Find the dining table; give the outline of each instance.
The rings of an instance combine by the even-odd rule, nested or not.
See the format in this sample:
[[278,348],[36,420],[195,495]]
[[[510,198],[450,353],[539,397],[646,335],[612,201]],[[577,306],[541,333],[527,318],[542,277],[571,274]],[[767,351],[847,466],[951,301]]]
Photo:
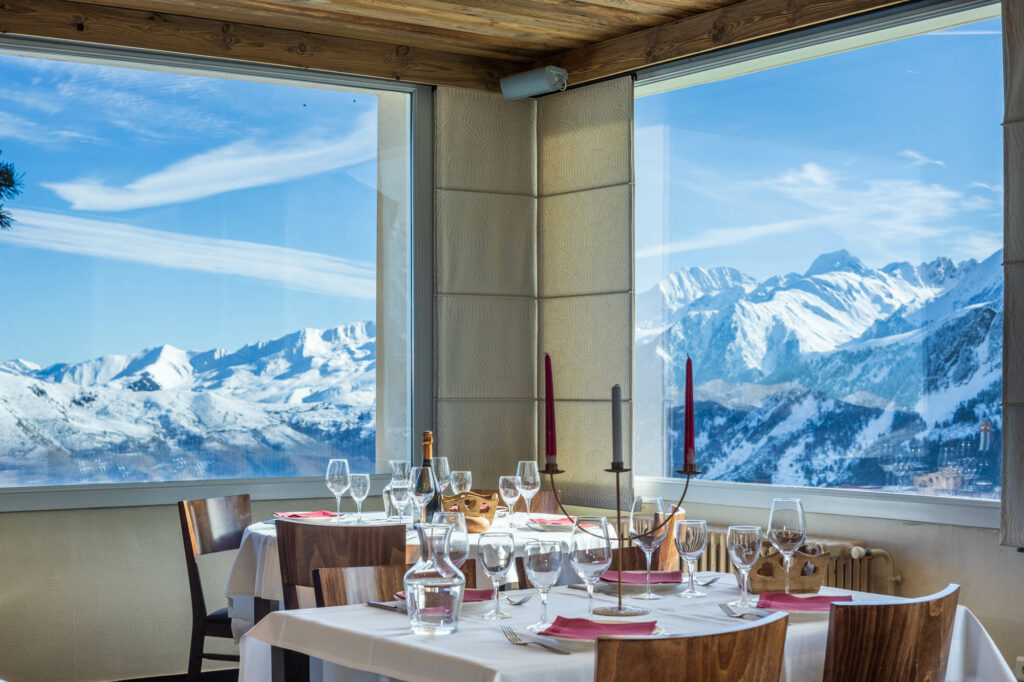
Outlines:
[[[564,682],[589,682],[594,679],[595,643],[583,641],[547,640],[569,650],[569,655],[559,655],[538,647],[512,645],[500,629],[504,626],[523,634],[540,616],[538,597],[518,606],[505,602],[503,607],[512,617],[495,621],[481,618],[493,603],[464,604],[457,632],[446,636],[421,636],[412,634],[406,614],[361,605],[272,612],[241,638],[240,682],[280,682],[272,664],[274,648],[293,650],[311,656],[311,679],[326,682],[378,680],[505,682],[531,682],[554,679]],[[670,591],[661,600],[643,601],[633,599],[634,590],[625,598],[630,604],[648,609],[650,613],[635,620],[656,621],[659,636],[689,635],[721,631],[751,622],[726,617],[719,605],[740,595],[733,575],[723,574],[718,582],[702,589],[708,596],[687,600]],[[987,632],[969,609],[960,605],[955,616],[946,682],[1015,682],[1012,673]],[[818,682],[822,679],[829,619],[828,611],[790,613],[780,682]],[[577,587],[561,586],[550,591],[548,617],[587,617],[587,593]],[[901,601],[898,597],[823,587],[820,595],[850,595],[856,603]],[[602,591],[595,594],[595,604],[613,604],[616,596]],[[515,590],[502,597],[536,594],[534,590]],[[664,664],[685,667],[685,661],[676,660]]]
[[[275,519],[254,523],[246,528],[237,553],[228,574],[224,590],[236,640],[256,622],[284,600],[278,552]],[[568,551],[572,525],[542,525],[531,520],[553,522],[565,520],[564,516],[551,514],[531,513],[517,515],[517,520],[523,526],[513,528],[505,521],[495,524],[493,531],[510,531],[514,536],[516,557],[522,557],[527,543],[532,540],[559,541],[564,551]],[[362,517],[366,524],[398,523],[397,519],[388,519],[383,512],[365,512]],[[414,561],[419,541],[417,533],[410,528],[406,538],[410,562]],[[567,561],[562,570],[558,584],[569,584],[578,581]],[[479,534],[469,534],[469,560],[478,558]],[[491,586],[491,580],[483,573],[480,562],[476,562],[477,569],[476,580],[479,587]],[[292,519],[304,523],[333,524],[334,518]],[[299,599],[312,605],[312,589],[299,588]],[[345,514],[341,519],[347,526],[356,522],[356,514]],[[514,564],[504,582],[517,582]]]

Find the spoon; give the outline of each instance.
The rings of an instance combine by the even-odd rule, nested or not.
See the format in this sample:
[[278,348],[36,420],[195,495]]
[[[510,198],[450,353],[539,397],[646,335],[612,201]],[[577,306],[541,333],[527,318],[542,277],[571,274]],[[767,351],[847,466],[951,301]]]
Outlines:
[[533,596],[532,594],[528,594],[523,596],[517,597],[505,597],[508,603],[513,606],[519,606],[524,604],[531,600]]
[[720,580],[722,576],[716,576],[704,581],[695,580],[695,585],[702,587],[706,587],[711,585]]

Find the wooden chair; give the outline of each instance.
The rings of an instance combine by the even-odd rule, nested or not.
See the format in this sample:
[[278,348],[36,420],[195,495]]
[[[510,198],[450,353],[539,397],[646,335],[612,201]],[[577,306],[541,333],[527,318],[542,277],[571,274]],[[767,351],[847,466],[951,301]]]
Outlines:
[[232,638],[231,624],[226,607],[211,613],[207,612],[196,558],[202,555],[238,549],[245,529],[252,523],[250,498],[247,494],[227,497],[179,501],[178,506],[191,599],[192,615],[192,631],[189,656],[188,673],[188,682],[197,682],[200,678],[203,659],[227,661],[239,661],[239,656],[204,652],[205,637]]
[[959,585],[951,584],[937,594],[903,603],[862,604],[836,603],[831,606],[823,682],[867,682],[884,679],[888,682],[940,682],[945,679],[953,625],[958,599]]
[[404,589],[403,582],[406,566],[395,564],[394,565],[341,568],[323,568],[313,569],[312,573],[317,607],[341,606],[371,601],[389,601],[394,599],[394,594]]
[[637,638],[597,638],[594,682],[625,682],[635,680],[650,682],[763,682],[774,681],[780,678],[788,619],[788,614],[777,613],[755,622],[746,622],[738,628],[679,637]]

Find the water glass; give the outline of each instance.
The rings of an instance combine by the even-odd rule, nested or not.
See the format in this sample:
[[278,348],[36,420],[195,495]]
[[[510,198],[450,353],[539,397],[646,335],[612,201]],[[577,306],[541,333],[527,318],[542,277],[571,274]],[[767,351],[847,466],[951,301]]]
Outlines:
[[679,595],[684,598],[690,598],[705,597],[706,593],[698,591],[695,584],[695,574],[696,564],[706,549],[707,541],[707,526],[705,520],[676,520],[674,526],[674,539],[677,551],[682,559],[686,562],[689,575],[689,588]]
[[397,511],[399,516],[399,520],[404,522],[405,513],[412,501],[411,496],[411,491],[407,478],[399,481],[393,481],[389,493],[394,507]]
[[761,526],[729,526],[727,537],[727,547],[730,558],[735,567],[740,571],[742,580],[741,597],[728,605],[742,608],[755,606],[756,602],[750,597],[749,586],[749,573],[751,566],[759,559],[762,542]]
[[538,462],[531,460],[519,461],[517,467],[518,489],[520,494],[525,501],[526,505],[526,512],[528,517],[530,510],[530,504],[533,498],[539,491],[541,487],[541,479],[537,463]]
[[472,485],[472,475],[471,471],[460,471],[452,471],[450,478],[451,485],[453,490],[453,494],[457,494],[471,491]]
[[394,518],[394,512],[399,510],[394,509],[391,498],[390,491],[393,484],[397,481],[407,482],[409,473],[409,469],[410,463],[406,460],[389,460],[391,472],[391,480],[384,486],[383,495],[385,514],[387,518]]
[[514,515],[514,507],[520,496],[519,488],[520,481],[518,476],[501,476],[499,479],[499,493],[508,508],[510,528],[515,528]]
[[499,587],[512,564],[515,554],[515,546],[513,534],[506,532],[488,532],[480,535],[478,546],[479,561],[485,573],[492,581],[495,606],[494,611],[488,613],[482,617],[491,620],[497,619],[512,618],[511,614],[501,611],[499,597]]
[[328,488],[336,498],[336,510],[335,523],[340,523],[341,519],[340,504],[341,496],[348,490],[350,483],[349,464],[346,459],[331,459],[328,465],[326,475],[326,484]]
[[363,474],[351,474],[349,479],[350,483],[350,493],[357,506],[357,523],[364,523],[361,510],[361,505],[368,495],[370,490],[371,480],[369,474],[361,473]]
[[450,469],[449,462],[447,457],[434,457],[432,466],[436,482],[438,489],[438,493],[443,495],[450,484]]
[[448,547],[448,559],[457,568],[461,568],[468,557],[469,549],[469,537],[464,514],[456,511],[439,511],[434,513],[431,520],[433,524],[444,524],[452,526]]
[[806,540],[806,523],[801,500],[796,498],[775,498],[772,503],[768,527],[768,538],[774,547],[783,555],[785,576],[785,593],[790,594],[790,569],[792,557],[795,552]]
[[632,541],[644,552],[647,567],[646,578],[646,592],[637,596],[638,599],[651,600],[663,598],[651,592],[651,564],[653,552],[660,546],[667,536],[668,525],[666,521],[664,500],[660,497],[643,497],[639,496],[634,499],[630,514],[629,529],[629,535]]
[[571,534],[569,556],[571,566],[584,583],[588,593],[588,613],[593,617],[593,596],[594,586],[611,565],[612,553],[609,530],[606,517],[576,517]]
[[548,592],[557,582],[561,572],[563,555],[561,543],[550,541],[530,541],[525,545],[524,561],[525,569],[529,582],[540,592],[541,604],[540,620],[526,629],[537,632],[547,628],[550,624],[547,619],[547,606]]
[[415,520],[418,522],[423,516],[423,510],[433,497],[436,489],[432,467],[411,467],[410,473],[409,482],[413,504],[416,511],[416,515]]

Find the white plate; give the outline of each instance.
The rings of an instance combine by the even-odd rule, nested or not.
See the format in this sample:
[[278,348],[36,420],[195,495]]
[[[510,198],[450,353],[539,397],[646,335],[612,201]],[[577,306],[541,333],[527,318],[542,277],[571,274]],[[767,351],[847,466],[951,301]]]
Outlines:
[[[570,644],[575,643],[582,644],[595,642],[597,638],[589,639],[571,638],[554,635],[543,635],[536,633],[542,637],[546,637]],[[633,636],[627,635],[617,635],[615,636],[624,638],[635,637],[641,638],[651,636],[656,636],[664,634],[664,630],[660,626],[656,625],[653,631],[650,635],[637,635]],[[634,619],[630,620],[624,619],[590,619],[597,623],[634,623],[639,621]]]
[[567,533],[572,531],[572,526],[565,524],[542,524],[532,521],[528,521],[525,525],[525,527],[535,531],[544,532],[560,532]]
[[[651,588],[652,592],[657,593],[670,593],[682,590],[688,585],[688,581],[677,583],[652,583]],[[646,583],[622,583],[622,593],[631,595],[646,592]],[[609,581],[602,579],[597,582],[597,588],[604,593],[617,593],[618,585],[618,581]],[[645,571],[623,571],[628,574],[645,575]]]

